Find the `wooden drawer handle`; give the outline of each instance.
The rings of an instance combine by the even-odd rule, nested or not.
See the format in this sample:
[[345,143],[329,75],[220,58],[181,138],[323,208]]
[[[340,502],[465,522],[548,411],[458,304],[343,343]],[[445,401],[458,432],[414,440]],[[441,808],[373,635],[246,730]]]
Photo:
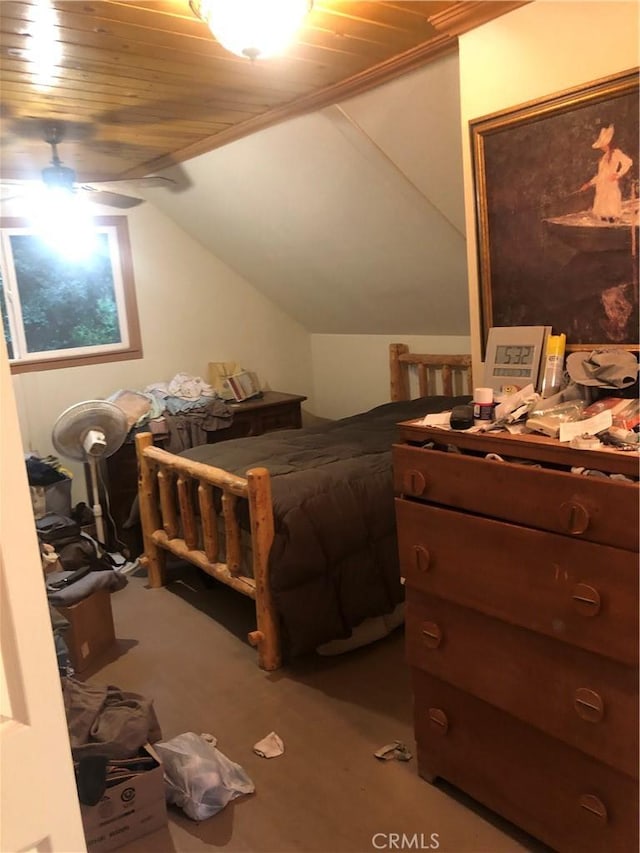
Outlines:
[[429,648],[437,648],[440,644],[442,640],[442,632],[439,626],[434,622],[425,622],[422,626],[422,636],[424,644]]
[[448,730],[448,719],[444,711],[438,708],[429,708],[428,712],[428,716],[430,727],[439,734],[442,735],[446,734]]
[[422,545],[414,545],[414,551],[416,568],[421,572],[427,572],[430,566],[430,554],[427,548]]
[[408,470],[404,476],[404,492],[414,495],[422,495],[426,489],[426,480],[422,472],[415,470]]
[[560,507],[560,513],[561,521],[564,527],[570,534],[579,535],[585,532],[589,526],[590,518],[589,513],[585,507],[581,504],[576,502],[565,502]]
[[589,616],[594,616],[599,613],[601,605],[601,598],[599,592],[593,587],[584,583],[578,583],[575,587],[571,596],[575,607],[576,611],[582,615]]
[[574,698],[574,707],[576,711],[581,718],[590,722],[600,722],[604,716],[604,703],[601,697],[598,693],[587,688],[580,688],[575,691]]
[[603,802],[596,795],[590,794],[585,794],[580,797],[580,807],[595,816],[604,823],[606,823],[608,819],[608,815],[607,810]]

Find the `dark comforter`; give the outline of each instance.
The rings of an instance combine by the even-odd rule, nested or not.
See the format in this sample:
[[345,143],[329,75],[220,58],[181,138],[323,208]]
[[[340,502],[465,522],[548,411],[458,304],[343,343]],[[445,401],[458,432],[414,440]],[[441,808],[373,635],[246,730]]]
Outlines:
[[275,536],[270,555],[271,586],[282,623],[284,647],[291,655],[310,651],[326,641],[350,636],[352,628],[368,617],[389,613],[403,598],[398,565],[391,459],[391,447],[397,436],[396,423],[447,409],[470,398],[435,396],[404,402],[386,404],[357,415],[317,427],[271,433],[191,448],[181,454],[242,476],[252,467],[267,467],[272,477]]

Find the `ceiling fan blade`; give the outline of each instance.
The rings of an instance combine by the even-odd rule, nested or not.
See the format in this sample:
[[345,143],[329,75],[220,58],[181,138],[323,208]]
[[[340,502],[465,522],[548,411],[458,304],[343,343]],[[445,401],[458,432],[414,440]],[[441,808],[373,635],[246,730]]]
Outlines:
[[165,187],[177,184],[176,181],[171,178],[157,175],[150,175],[139,178],[129,179],[123,179],[122,183],[129,183],[132,187],[145,188]]
[[170,178],[159,176],[152,175],[138,178],[130,178],[96,181],[89,181],[83,186],[88,186],[92,188],[100,188],[104,187],[108,188],[114,185],[129,187],[133,189],[140,189],[175,186],[176,181]]
[[120,193],[104,190],[100,190],[84,184],[81,189],[88,193],[91,201],[96,203],[123,209],[132,208],[144,203],[144,199],[138,198]]

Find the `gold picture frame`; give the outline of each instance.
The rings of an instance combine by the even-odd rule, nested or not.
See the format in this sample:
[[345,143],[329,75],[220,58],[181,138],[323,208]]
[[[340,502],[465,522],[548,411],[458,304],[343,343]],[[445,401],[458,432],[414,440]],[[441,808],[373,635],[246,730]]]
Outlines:
[[484,348],[491,326],[552,325],[554,333],[566,332],[568,350],[610,348],[638,349],[638,163],[639,139],[638,68],[471,121],[470,126],[478,239],[479,279]]

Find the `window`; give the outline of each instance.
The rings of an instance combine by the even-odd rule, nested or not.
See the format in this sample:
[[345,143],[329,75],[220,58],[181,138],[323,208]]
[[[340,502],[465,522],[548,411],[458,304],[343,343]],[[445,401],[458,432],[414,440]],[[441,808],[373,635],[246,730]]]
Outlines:
[[0,302],[4,335],[12,372],[17,373],[128,359],[142,358],[142,351],[134,288],[132,263],[126,218],[114,216],[93,217],[92,235],[96,240],[83,258],[68,259],[43,241],[27,220],[4,218],[0,220],[1,277]]

